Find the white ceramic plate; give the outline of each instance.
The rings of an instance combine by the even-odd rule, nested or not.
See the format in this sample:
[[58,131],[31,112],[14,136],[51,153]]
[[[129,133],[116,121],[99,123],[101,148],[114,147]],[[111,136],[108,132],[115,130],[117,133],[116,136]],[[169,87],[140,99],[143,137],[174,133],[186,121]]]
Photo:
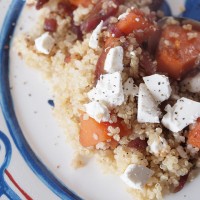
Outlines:
[[[126,187],[117,176],[101,174],[102,172],[95,162],[91,161],[87,166],[81,169],[75,170],[71,167],[71,163],[73,151],[67,143],[61,129],[57,125],[51,113],[51,106],[47,103],[51,98],[47,83],[43,81],[39,74],[25,65],[19,58],[10,40],[13,30],[18,34],[26,30],[30,30],[30,28],[34,23],[35,15],[37,15],[32,8],[26,8],[21,12],[24,2],[20,0],[6,1],[8,0],[0,0],[0,18],[1,16],[0,26],[2,25],[4,16],[7,14],[1,33],[0,38],[0,100],[1,106],[4,116],[0,115],[0,130],[5,133],[0,135],[0,139],[4,138],[6,141],[0,143],[0,196],[3,194],[8,196],[12,199],[27,199],[29,198],[41,200],[46,199],[79,199],[108,200],[112,199],[119,200],[131,200],[132,198],[126,191]],[[166,197],[167,200],[177,199],[178,200],[186,199],[194,200],[198,199],[198,186],[200,183],[200,177],[189,184],[185,186],[181,192]],[[177,1],[169,0],[168,2],[173,13],[178,15],[182,9],[185,2],[182,0]],[[194,13],[199,1],[195,1],[195,6],[192,11],[188,11],[187,16],[196,17]],[[11,163],[7,162],[1,169],[4,158],[11,159]],[[14,184],[14,180],[11,180],[9,173],[13,175],[17,185]],[[11,153],[5,157],[6,149]],[[3,118],[5,119],[8,129],[6,127]],[[193,4],[187,5],[190,9]],[[1,183],[1,173],[3,178]],[[18,14],[21,14],[19,19]]]

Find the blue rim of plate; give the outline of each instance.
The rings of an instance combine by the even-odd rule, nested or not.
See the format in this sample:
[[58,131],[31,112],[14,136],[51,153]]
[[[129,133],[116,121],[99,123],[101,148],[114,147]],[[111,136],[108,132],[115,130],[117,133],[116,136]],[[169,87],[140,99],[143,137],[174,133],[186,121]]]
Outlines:
[[0,36],[0,103],[7,126],[16,146],[28,165],[32,170],[48,188],[52,191],[59,197],[62,199],[71,200],[81,200],[81,198],[64,185],[61,181],[57,179],[47,167],[40,160],[35,154],[26,140],[20,127],[15,113],[12,98],[10,91],[9,76],[9,54],[10,36],[12,36],[14,32],[15,28],[12,23],[16,23],[19,16],[24,5],[25,1],[21,0],[13,0],[9,8],[3,24]]
[[[21,154],[28,165],[32,170],[48,188],[52,191],[59,197],[66,200],[82,200],[82,198],[77,195],[64,185],[61,181],[57,179],[47,167],[40,160],[35,154],[26,140],[20,127],[14,110],[13,103],[10,91],[9,76],[9,51],[10,39],[14,32],[15,28],[12,23],[16,23],[23,7],[25,2],[24,0],[13,0],[10,6],[4,21],[0,34],[0,103],[7,126],[15,144]],[[200,15],[198,15],[200,3],[200,0],[186,0],[185,7],[186,7],[186,11],[182,13],[182,16],[200,20]],[[171,15],[170,9],[167,3],[164,2],[161,8],[166,15]]]

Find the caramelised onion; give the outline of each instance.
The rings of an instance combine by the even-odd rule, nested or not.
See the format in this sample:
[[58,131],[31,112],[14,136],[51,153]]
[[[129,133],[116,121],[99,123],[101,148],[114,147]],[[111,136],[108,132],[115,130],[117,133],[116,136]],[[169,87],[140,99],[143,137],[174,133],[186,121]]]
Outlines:
[[64,17],[69,16],[71,17],[71,29],[73,33],[77,35],[77,38],[78,40],[82,40],[83,35],[81,31],[80,26],[76,26],[74,23],[73,18],[73,11],[77,8],[68,1],[62,1],[60,2],[59,2],[57,6],[58,8],[59,14]]
[[135,139],[130,142],[129,141],[128,147],[133,148],[144,154],[146,151],[146,149],[147,145],[148,147],[147,140],[142,140],[139,138],[137,138]]
[[148,52],[153,55],[154,55],[160,39],[161,35],[162,32],[160,28],[159,28],[153,33],[155,34],[153,34],[148,38],[147,45]]
[[84,39],[83,38],[83,35],[81,30],[80,27],[81,26],[76,26],[72,20],[71,27],[71,29],[73,32],[74,33],[77,35],[77,39],[80,40]]
[[186,174],[186,175],[180,177],[179,181],[179,185],[174,189],[174,193],[179,192],[181,190],[182,190],[188,179],[188,175],[190,174]]
[[104,49],[103,51],[98,59],[96,66],[95,73],[95,78],[97,81],[100,77],[100,75],[104,73],[104,63],[108,52],[104,52],[106,51]]
[[[111,16],[113,16],[117,13],[119,5],[124,2],[122,1],[124,0],[100,0],[94,7],[82,24],[81,27],[82,32],[86,32],[87,33],[91,31],[99,24],[101,20],[105,20]],[[107,8],[104,8],[104,6],[107,2],[108,4]],[[110,6],[111,4],[111,2],[113,2],[113,6]]]
[[140,59],[140,63],[139,63],[141,68],[142,68],[145,74],[146,75],[150,75],[155,74],[157,69],[156,68],[155,62],[154,64],[152,57],[148,51],[143,51],[141,56]]
[[97,81],[99,79],[100,75],[104,73],[104,63],[108,53],[111,47],[112,48],[116,46],[119,46],[120,44],[119,38],[115,38],[111,37],[110,38],[106,38],[108,39],[106,40],[105,45],[101,54],[98,60],[96,65],[95,76],[95,80]]
[[76,7],[71,4],[67,1],[62,1],[58,3],[57,6],[59,14],[63,16],[63,17],[68,16],[72,16],[73,12],[76,8]]
[[44,30],[50,32],[55,32],[57,29],[57,23],[56,19],[50,18],[46,18],[44,22]]

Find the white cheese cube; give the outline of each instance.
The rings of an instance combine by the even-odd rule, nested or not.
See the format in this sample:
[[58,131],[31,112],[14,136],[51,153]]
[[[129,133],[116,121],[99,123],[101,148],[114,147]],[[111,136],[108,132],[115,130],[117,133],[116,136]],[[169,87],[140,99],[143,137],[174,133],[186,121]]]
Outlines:
[[167,150],[168,145],[166,140],[164,140],[166,139],[160,136],[155,136],[154,134],[154,137],[149,139],[148,141],[149,149],[150,147],[150,152],[153,154],[158,155],[163,152],[166,152]]
[[104,70],[108,73],[120,72],[123,71],[123,56],[124,52],[122,47],[121,46],[117,46],[115,47],[110,49],[105,60],[104,66]]
[[51,51],[55,43],[55,41],[53,37],[49,35],[51,34],[47,33],[49,32],[45,32],[45,33],[41,35],[41,36],[36,39],[35,40],[35,46],[38,52],[45,54],[47,54],[48,55]]
[[158,103],[156,102],[148,89],[145,84],[141,83],[139,86],[138,103],[138,107],[137,118],[138,122],[143,123],[159,123],[159,119],[160,111],[158,107]]
[[101,32],[103,25],[103,20],[101,20],[101,22],[99,24],[93,31],[89,41],[89,47],[93,49],[97,49],[98,47],[99,40],[99,36]]
[[127,97],[129,96],[136,97],[134,96],[138,95],[138,86],[134,84],[134,82],[133,78],[128,78],[126,82],[124,83],[123,87],[124,91],[124,95]]
[[100,123],[101,122],[108,122],[110,120],[110,116],[108,108],[104,105],[98,102],[94,102],[96,101],[92,102],[91,102],[87,104],[85,104],[86,112],[90,117],[96,120],[96,121]]
[[142,189],[143,186],[147,183],[149,179],[153,174],[154,172],[150,169],[144,166],[132,164],[130,164],[122,175],[120,176],[123,181],[130,187],[134,189]]
[[197,73],[195,76],[191,77],[189,77],[183,80],[181,84],[181,85],[187,89],[189,91],[193,93],[199,93],[200,91],[200,73]]
[[121,75],[119,72],[114,72],[116,73],[102,75],[100,76],[100,80],[98,80],[96,87],[91,90],[88,94],[89,99],[93,101],[101,101],[108,105],[110,107],[114,107],[120,105],[124,102],[124,95],[122,86],[122,82]]
[[161,102],[165,101],[166,100],[170,97],[172,91],[168,77],[167,77],[164,75],[154,74],[154,75],[143,77],[143,79],[147,87],[153,96],[156,101]]
[[170,105],[167,105],[165,109],[168,112],[163,116],[162,123],[166,128],[167,128],[173,132],[178,132],[182,130],[190,124],[194,123],[199,116],[200,118],[200,103],[183,97],[184,98],[180,98],[172,108]]

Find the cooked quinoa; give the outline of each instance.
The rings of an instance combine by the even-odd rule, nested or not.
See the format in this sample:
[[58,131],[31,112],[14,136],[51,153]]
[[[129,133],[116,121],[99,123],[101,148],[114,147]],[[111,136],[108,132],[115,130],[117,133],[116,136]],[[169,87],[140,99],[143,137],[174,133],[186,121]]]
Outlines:
[[[153,199],[163,199],[163,195],[172,192],[179,184],[180,178],[189,174],[192,178],[192,169],[199,167],[198,148],[186,143],[188,134],[188,130],[192,128],[192,125],[176,133],[173,133],[165,128],[161,123],[139,123],[137,119],[137,106],[138,96],[127,96],[121,105],[115,106],[110,116],[111,125],[108,128],[108,136],[111,136],[119,144],[113,149],[110,145],[111,140],[100,142],[94,146],[88,147],[84,147],[79,143],[80,121],[81,116],[85,120],[89,120],[89,115],[86,113],[85,104],[89,103],[88,92],[92,90],[96,83],[95,76],[96,64],[103,49],[103,38],[110,34],[107,30],[101,32],[100,37],[99,45],[97,49],[93,49],[89,47],[89,43],[92,31],[84,35],[82,40],[77,39],[77,35],[72,29],[71,23],[72,19],[70,15],[62,15],[57,9],[58,0],[53,0],[45,4],[41,9],[41,14],[37,21],[37,23],[30,32],[19,35],[15,38],[15,45],[19,54],[27,65],[37,69],[49,83],[51,85],[54,103],[53,113],[59,124],[63,129],[68,142],[71,143],[76,151],[73,166],[77,168],[84,166],[84,156],[89,157],[95,155],[98,161],[102,166],[104,171],[114,173],[121,176],[130,164],[141,165],[149,168],[154,172],[145,185],[142,190],[128,188],[135,198],[142,200]],[[127,36],[121,36],[119,40],[121,44],[127,43],[129,45],[124,55],[124,63],[130,66],[124,68],[121,75],[123,85],[129,77],[133,77],[135,86],[138,87],[143,81],[141,77],[145,76],[145,72],[140,69],[140,61],[144,55],[141,47],[132,33]],[[35,40],[45,32],[43,28],[45,18],[51,18],[55,19],[57,23],[57,27],[56,31],[49,33],[55,42],[49,54],[39,53],[35,46]],[[171,82],[172,93],[169,100],[174,103],[178,98],[185,97],[200,102],[200,97],[199,93],[192,93],[187,91],[184,86],[180,86],[178,81]],[[148,14],[151,12],[149,8],[152,0],[126,0],[124,4],[119,6],[118,16],[133,7],[140,8],[143,12]],[[81,25],[93,8],[93,4],[88,7],[78,6],[73,12],[73,21],[76,26]],[[121,136],[119,127],[113,127],[112,124],[116,122],[117,118],[121,118],[131,132],[129,135]],[[151,147],[154,141],[161,139],[166,141],[165,147],[158,152],[154,152]],[[138,138],[147,144],[144,150],[131,147],[130,143]],[[188,32],[188,39],[191,40],[198,35],[194,32]],[[119,20],[114,16],[110,18],[109,23],[114,24]],[[192,27],[189,25],[183,25],[184,30],[192,31]],[[27,6],[35,6],[35,1],[27,1]],[[180,36],[172,32],[171,37],[176,38]],[[93,138],[98,141],[98,136],[94,131]],[[169,20],[168,24],[177,24],[173,20]],[[158,17],[162,16],[161,11],[157,11]],[[166,40],[164,43],[169,46],[171,42]],[[156,66],[156,61],[153,61],[151,65]]]

